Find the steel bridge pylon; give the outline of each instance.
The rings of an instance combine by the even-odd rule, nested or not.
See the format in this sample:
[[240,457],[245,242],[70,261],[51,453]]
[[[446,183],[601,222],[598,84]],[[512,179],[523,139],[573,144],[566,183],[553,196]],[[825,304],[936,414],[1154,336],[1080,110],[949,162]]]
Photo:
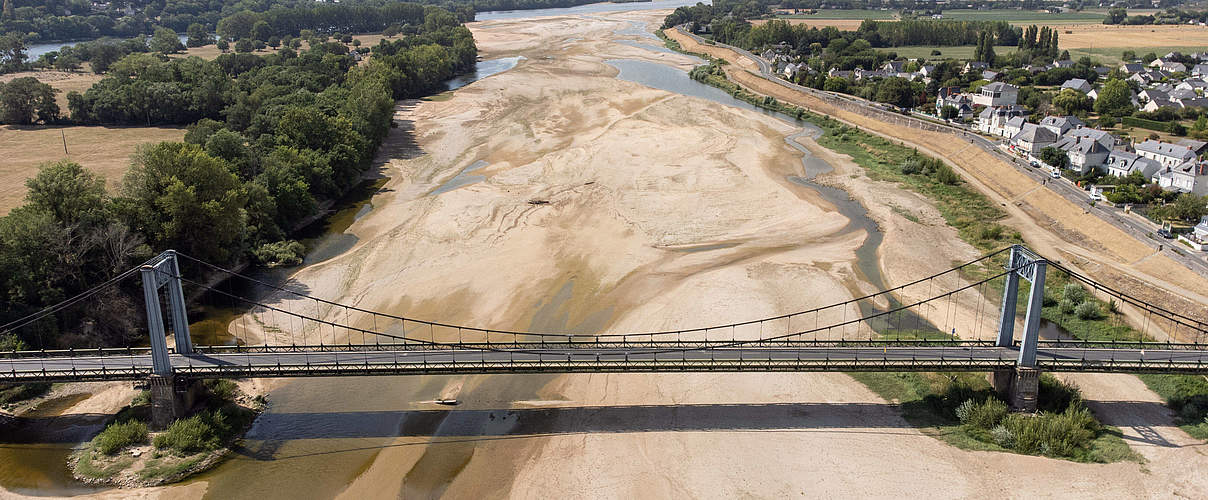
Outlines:
[[1012,347],[1014,343],[1014,334],[1020,278],[1030,281],[1030,291],[1025,316],[1023,337],[1020,345],[1017,363],[1014,369],[997,371],[992,374],[991,381],[995,389],[1007,397],[1012,407],[1019,410],[1034,411],[1037,405],[1036,396],[1038,391],[1039,373],[1036,368],[1036,360],[1047,261],[1022,245],[1015,245],[1011,248],[1006,270],[1004,292],[996,342],[997,347]]
[[149,381],[152,405],[152,424],[154,428],[163,429],[186,411],[191,404],[195,390],[195,385],[175,377],[167,346],[165,326],[160,301],[160,288],[165,289],[170,322],[174,336],[176,353],[188,355],[194,352],[189,329],[187,313],[176,252],[172,250],[167,250],[140,268],[150,341],[153,372]]

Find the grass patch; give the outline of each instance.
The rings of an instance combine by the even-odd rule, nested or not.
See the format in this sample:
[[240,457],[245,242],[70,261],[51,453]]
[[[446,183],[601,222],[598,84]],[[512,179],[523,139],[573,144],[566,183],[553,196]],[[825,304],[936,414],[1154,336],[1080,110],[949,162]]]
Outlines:
[[170,451],[180,454],[188,454],[218,450],[234,439],[255,417],[255,412],[235,405],[227,405],[217,409],[204,411],[185,419],[177,420],[163,433],[154,437],[153,444],[157,449]]
[[1041,410],[1037,415],[1013,414],[1007,412],[1006,404],[997,398],[989,384],[981,375],[970,373],[852,373],[851,376],[885,399],[901,405],[903,417],[911,424],[951,445],[967,450],[1002,451],[1064,459],[1078,462],[1105,463],[1120,461],[1140,461],[1140,457],[1127,446],[1118,430],[1100,425],[1082,402],[1077,389],[1049,375],[1042,375],[1038,399]]
[[134,462],[134,458],[128,456],[104,463],[99,463],[95,461],[92,453],[88,450],[84,450],[78,456],[77,462],[75,463],[74,472],[76,476],[97,480],[104,480],[112,478],[128,467]]
[[52,386],[50,383],[31,383],[3,386],[0,390],[0,405],[8,405],[42,396],[49,392]]
[[[912,58],[920,58],[929,60],[952,59],[968,60],[973,59],[976,46],[972,45],[954,46],[923,46],[906,46],[878,48],[877,50],[883,52],[895,52],[899,57]],[[994,46],[995,54],[1004,55],[1018,49],[1014,46]],[[940,51],[940,55],[931,55],[934,50]]]
[[145,480],[170,477],[182,475],[208,457],[206,454],[197,454],[182,460],[166,460],[162,458],[152,458],[145,463],[143,469],[138,472],[139,477]]
[[137,421],[112,423],[91,441],[90,446],[93,451],[106,455],[113,455],[129,446],[146,443],[148,436],[148,430],[145,423]]
[[1150,374],[1138,375],[1149,388],[1162,397],[1167,404],[1177,412],[1176,423],[1191,436],[1201,440],[1208,440],[1208,379],[1200,376]]

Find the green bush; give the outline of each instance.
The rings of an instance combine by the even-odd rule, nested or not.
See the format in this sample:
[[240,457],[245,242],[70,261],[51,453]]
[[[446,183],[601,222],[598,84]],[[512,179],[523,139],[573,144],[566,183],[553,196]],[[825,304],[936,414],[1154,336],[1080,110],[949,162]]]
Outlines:
[[217,449],[221,446],[221,433],[230,431],[225,418],[221,412],[207,411],[186,419],[178,420],[170,425],[164,433],[155,437],[154,446],[159,449],[166,449],[186,454]]
[[1062,293],[1062,297],[1070,300],[1076,305],[1081,303],[1086,300],[1087,296],[1086,290],[1081,286],[1075,283],[1067,283],[1063,288]]
[[923,169],[922,163],[916,159],[910,159],[902,163],[901,168],[902,173],[909,175],[921,173]]
[[958,174],[945,164],[940,164],[936,170],[935,175],[935,179],[939,182],[946,185],[958,185],[961,179]]
[[956,408],[955,413],[962,424],[976,428],[988,430],[995,428],[1008,413],[1007,405],[996,398],[990,397],[979,403],[972,399],[966,401]]
[[1015,440],[1014,436],[1006,426],[1000,424],[991,429],[991,436],[995,443],[1003,448],[1012,449],[1015,445]]
[[1021,414],[1009,414],[1003,420],[1003,425],[1014,439],[1013,450],[1021,453],[1065,457],[1073,456],[1081,449],[1087,448],[1096,437],[1099,425],[1089,411],[1079,403],[1060,413],[1051,413],[1043,412],[1033,416]]
[[1041,374],[1039,379],[1037,400],[1039,411],[1060,413],[1072,406],[1081,404],[1082,397],[1079,389],[1074,385],[1061,380],[1050,374]]
[[1103,316],[1097,304],[1088,301],[1080,304],[1075,308],[1075,313],[1080,319],[1087,320],[1099,319]]
[[148,431],[145,423],[137,421],[129,421],[125,422],[112,424],[96,436],[91,443],[93,450],[106,455],[112,455],[128,446],[145,443],[148,436]]
[[253,253],[258,262],[267,267],[292,266],[301,264],[305,251],[305,247],[300,243],[296,241],[276,241],[278,242],[269,243],[262,245],[254,250]]
[[1063,298],[1059,303],[1060,311],[1064,314],[1073,314],[1078,304],[1072,300]]

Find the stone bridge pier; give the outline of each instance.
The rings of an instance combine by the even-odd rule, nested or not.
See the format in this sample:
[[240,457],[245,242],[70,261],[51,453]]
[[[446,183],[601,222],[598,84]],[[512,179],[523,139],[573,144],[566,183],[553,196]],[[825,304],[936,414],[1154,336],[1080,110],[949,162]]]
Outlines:
[[176,420],[185,416],[198,401],[203,391],[200,381],[187,379],[175,376],[151,375],[148,380],[150,393],[151,407],[151,425],[154,430],[164,430]]
[[1037,400],[1040,371],[1034,368],[1019,367],[1007,369],[997,370],[990,373],[989,380],[993,388],[1002,399],[1006,400],[1012,410],[1026,412],[1035,412],[1037,408]]

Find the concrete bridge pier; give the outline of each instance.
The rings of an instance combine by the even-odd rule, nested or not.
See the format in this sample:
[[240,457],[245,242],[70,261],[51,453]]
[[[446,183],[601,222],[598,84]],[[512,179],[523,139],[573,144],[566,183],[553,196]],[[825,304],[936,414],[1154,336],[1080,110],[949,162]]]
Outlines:
[[149,380],[151,407],[151,426],[153,430],[164,430],[176,420],[185,416],[198,400],[202,387],[200,381],[186,379],[181,377],[158,375],[150,375]]
[[1037,400],[1040,370],[1034,368],[1020,367],[997,370],[990,373],[989,380],[992,386],[999,396],[1006,400],[1012,410],[1026,412],[1035,412],[1037,408]]

